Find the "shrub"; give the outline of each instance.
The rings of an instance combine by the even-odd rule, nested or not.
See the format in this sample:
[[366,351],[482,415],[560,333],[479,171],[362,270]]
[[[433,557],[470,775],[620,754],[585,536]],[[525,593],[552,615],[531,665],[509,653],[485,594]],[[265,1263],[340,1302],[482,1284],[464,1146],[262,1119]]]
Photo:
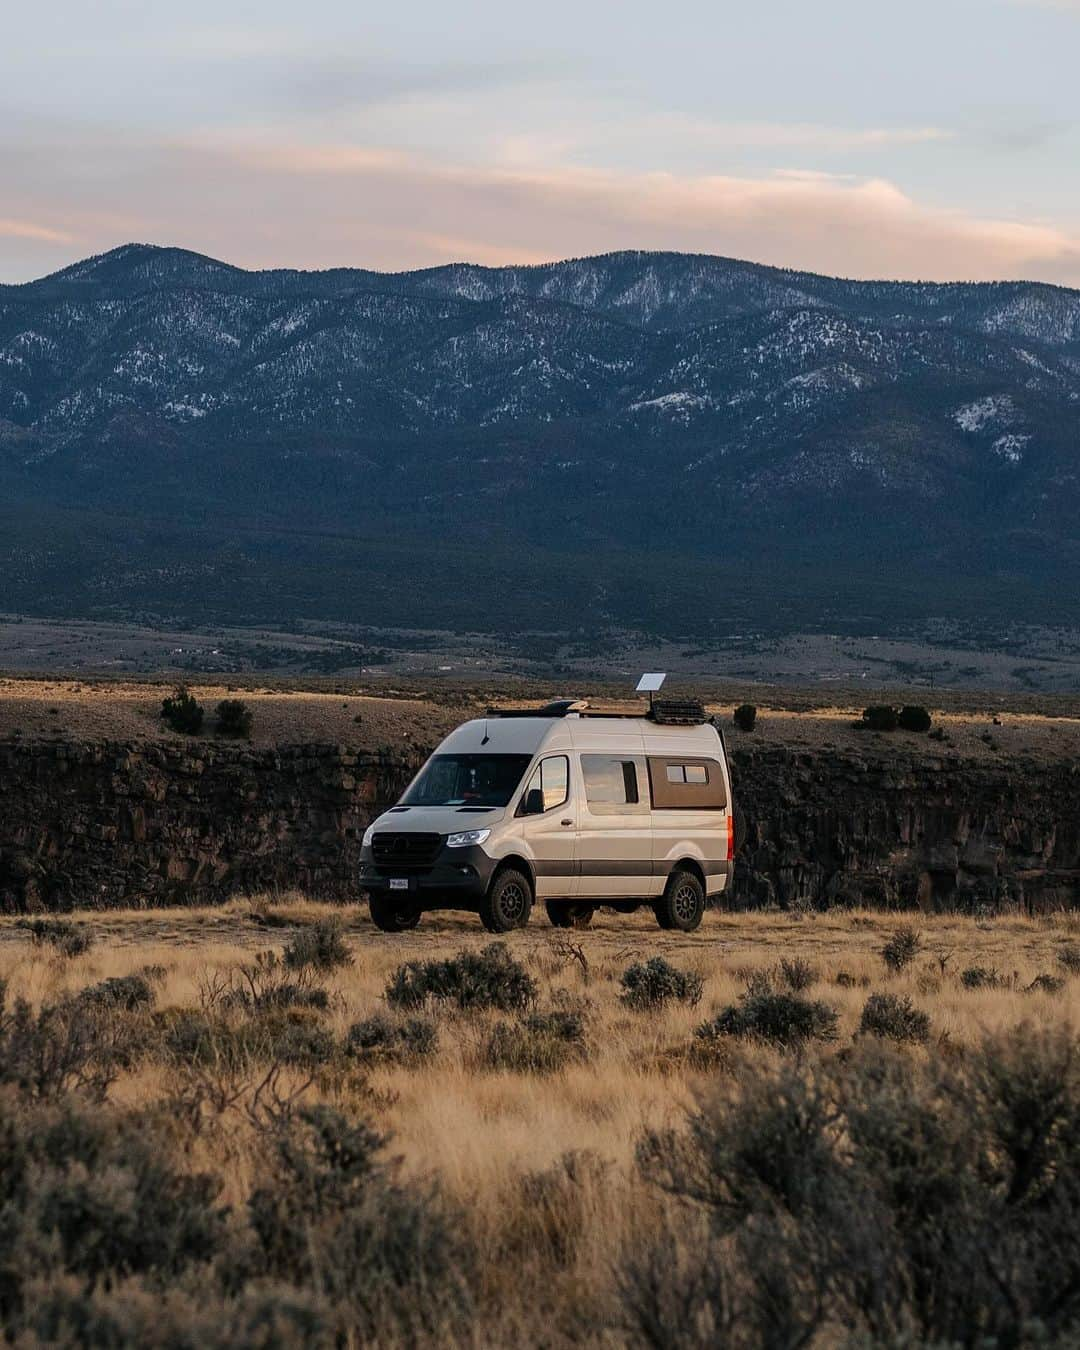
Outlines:
[[861,722],[854,724],[862,729],[875,731],[890,732],[896,730],[898,723],[898,712],[892,705],[874,705],[864,709]]
[[883,947],[881,951],[882,958],[891,973],[898,973],[905,969],[916,956],[921,948],[921,940],[918,932],[909,926],[903,926],[896,931]]
[[30,932],[31,940],[37,945],[50,945],[66,957],[75,957],[86,953],[93,945],[93,935],[86,926],[62,919],[50,920],[20,920],[18,926]]
[[[4,1223],[0,1229],[0,1309],[6,1332],[36,1309],[42,1280],[51,1291],[62,1288],[68,1276],[71,1288],[106,1288],[120,1276],[153,1275],[162,1283],[195,1265],[203,1265],[222,1249],[226,1214],[217,1206],[218,1182],[206,1175],[192,1172],[186,1162],[174,1167],[164,1133],[150,1120],[70,1103],[54,1106],[0,1101],[0,1130],[4,1159]],[[65,1336],[58,1343],[73,1344]]]
[[929,732],[932,724],[931,715],[925,707],[920,705],[906,705],[901,708],[897,718],[897,724],[900,729],[923,734]]
[[634,1248],[621,1285],[632,1344],[657,1347],[832,1344],[834,1328],[852,1345],[1071,1345],[1075,1339],[1079,1237],[1075,1199],[1080,1181],[1080,1060],[1070,1031],[1046,1034],[1027,1028],[988,1041],[965,1056],[926,1063],[886,1045],[863,1045],[825,1065],[764,1067],[700,1093],[685,1130],[650,1131],[639,1143],[638,1160],[645,1177],[670,1199],[669,1220]]
[[700,1025],[694,1035],[703,1041],[722,1036],[733,1036],[763,1040],[787,1048],[795,1048],[809,1040],[832,1040],[836,1038],[837,1013],[825,1003],[804,999],[793,993],[775,991],[762,980],[751,982],[738,1005],[731,1005],[714,1018]]
[[410,961],[399,967],[386,986],[386,998],[391,1005],[408,1008],[418,1007],[428,999],[453,1002],[464,1010],[493,1008],[503,1011],[523,1011],[535,1001],[537,990],[536,982],[512,956],[503,942],[487,944],[479,953],[464,951],[446,960]]
[[996,988],[1006,983],[994,968],[975,966],[962,971],[960,977],[961,983],[966,989]]
[[1068,946],[1057,950],[1056,959],[1070,976],[1080,974],[1080,949],[1073,946]]
[[351,1025],[346,1037],[346,1052],[362,1060],[414,1064],[435,1054],[438,1043],[438,1028],[430,1018],[412,1017],[399,1021],[379,1013]]
[[46,1101],[74,1091],[102,1100],[122,1064],[129,1062],[132,1037],[118,1019],[75,1000],[45,1006],[35,1013],[27,1002],[19,999],[8,1011],[4,981],[0,981],[0,1084],[15,1085],[25,1096]]
[[1054,995],[1059,994],[1064,988],[1066,982],[1063,978],[1040,972],[1026,988],[1025,992],[1042,992]]
[[778,966],[777,975],[779,982],[791,992],[800,993],[810,988],[819,980],[818,970],[802,958],[781,958]]
[[395,1165],[382,1157],[389,1138],[325,1105],[305,1108],[275,1134],[261,1171],[262,1183],[250,1194],[248,1216],[254,1238],[250,1274],[309,1287],[336,1321],[337,1343],[402,1345],[457,1344],[470,1340],[475,1256],[465,1241],[466,1224],[433,1187],[398,1181]]
[[76,996],[76,1003],[83,1008],[119,1009],[130,1012],[151,1007],[156,999],[149,981],[143,975],[133,974],[125,976],[109,978],[102,982],[84,989]]
[[204,720],[204,710],[187,688],[181,685],[176,688],[173,695],[162,700],[161,717],[173,731],[189,735],[198,735],[202,728]]
[[301,1009],[326,1010],[329,1006],[329,994],[317,982],[319,971],[315,965],[300,956],[318,955],[321,948],[315,943],[312,949],[303,949],[294,957],[291,965],[287,963],[288,952],[279,958],[275,952],[266,951],[258,953],[253,964],[234,968],[228,975],[209,977],[203,982],[202,999],[204,1008],[267,1010]]
[[557,1011],[535,1014],[514,1023],[501,1023],[494,1028],[485,1046],[484,1061],[489,1068],[524,1073],[549,1073],[561,1069],[569,1062],[583,1058],[585,1051],[584,1024],[582,1017],[577,1013]]
[[930,1017],[913,1006],[909,998],[903,998],[887,993],[877,993],[870,996],[865,1004],[860,1021],[859,1032],[897,1041],[911,1041],[924,1042],[929,1035]]
[[753,732],[756,722],[757,710],[755,705],[743,704],[734,709],[732,721],[736,728],[744,732]]
[[626,1005],[637,1010],[655,1009],[667,1002],[681,1002],[693,1007],[699,1002],[703,987],[703,979],[695,974],[678,970],[661,957],[654,957],[643,963],[634,963],[621,975],[622,999]]
[[244,701],[236,699],[226,699],[218,703],[216,709],[216,734],[225,737],[244,739],[250,739],[253,725],[253,714]]
[[283,955],[284,965],[291,970],[308,969],[324,973],[352,964],[353,959],[344,939],[341,924],[333,919],[318,921],[302,930],[286,945]]

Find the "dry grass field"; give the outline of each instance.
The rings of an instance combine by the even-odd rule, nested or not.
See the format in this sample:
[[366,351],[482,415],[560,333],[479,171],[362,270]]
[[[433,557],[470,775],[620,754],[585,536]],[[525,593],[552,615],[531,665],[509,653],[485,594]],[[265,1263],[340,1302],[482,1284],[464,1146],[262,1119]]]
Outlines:
[[468,916],[429,916],[413,934],[381,935],[361,910],[330,909],[287,894],[217,908],[1,920],[0,1126],[6,1157],[0,1247],[0,1315],[20,1345],[599,1345],[1070,1344],[1080,1313],[1080,1082],[1073,1029],[1080,1024],[1080,919],[919,917],[865,913],[709,915],[696,936],[660,933],[649,915],[599,914],[591,930],[561,935],[540,917],[496,949]]

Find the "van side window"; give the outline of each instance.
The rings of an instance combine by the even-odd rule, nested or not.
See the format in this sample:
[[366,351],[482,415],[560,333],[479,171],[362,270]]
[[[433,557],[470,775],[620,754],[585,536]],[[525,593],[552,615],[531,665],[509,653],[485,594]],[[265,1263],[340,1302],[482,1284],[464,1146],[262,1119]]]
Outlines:
[[540,761],[526,788],[523,801],[530,791],[537,790],[543,791],[544,811],[550,810],[565,803],[568,798],[569,776],[569,764],[566,756],[553,756]]
[[724,778],[719,764],[714,760],[649,757],[648,764],[651,800],[653,809],[713,810],[725,808],[728,804]]
[[623,760],[607,756],[586,754],[581,756],[581,764],[587,802],[591,804],[625,805],[639,803],[639,794],[637,768],[635,761],[631,759]]

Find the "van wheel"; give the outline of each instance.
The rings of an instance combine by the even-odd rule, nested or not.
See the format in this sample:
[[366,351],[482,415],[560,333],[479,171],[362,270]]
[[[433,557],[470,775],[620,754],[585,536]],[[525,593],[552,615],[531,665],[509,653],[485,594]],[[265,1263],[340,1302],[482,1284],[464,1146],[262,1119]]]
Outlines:
[[701,923],[705,908],[705,893],[701,881],[693,872],[678,870],[670,875],[663,894],[654,907],[658,924],[662,929],[690,932],[696,929]]
[[588,927],[592,920],[596,907],[592,905],[552,901],[548,901],[545,906],[549,920],[554,927],[565,929],[582,929]]
[[370,917],[378,929],[388,932],[401,932],[416,928],[421,919],[421,911],[418,905],[407,902],[394,901],[388,897],[372,894],[369,900]]
[[512,869],[507,869],[497,874],[479,906],[479,915],[484,928],[493,933],[505,933],[524,926],[528,923],[533,901],[531,886],[527,878],[521,873]]
[[733,813],[734,818],[733,833],[734,850],[736,854],[741,851],[746,842],[748,830],[745,815],[739,806],[735,806]]

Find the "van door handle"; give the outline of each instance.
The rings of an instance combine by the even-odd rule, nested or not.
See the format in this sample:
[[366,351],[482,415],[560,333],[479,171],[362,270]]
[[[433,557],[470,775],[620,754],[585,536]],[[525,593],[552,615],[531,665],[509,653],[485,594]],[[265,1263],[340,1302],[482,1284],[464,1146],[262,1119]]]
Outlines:
[[563,826],[570,826],[574,823],[572,818],[564,818],[559,822]]

